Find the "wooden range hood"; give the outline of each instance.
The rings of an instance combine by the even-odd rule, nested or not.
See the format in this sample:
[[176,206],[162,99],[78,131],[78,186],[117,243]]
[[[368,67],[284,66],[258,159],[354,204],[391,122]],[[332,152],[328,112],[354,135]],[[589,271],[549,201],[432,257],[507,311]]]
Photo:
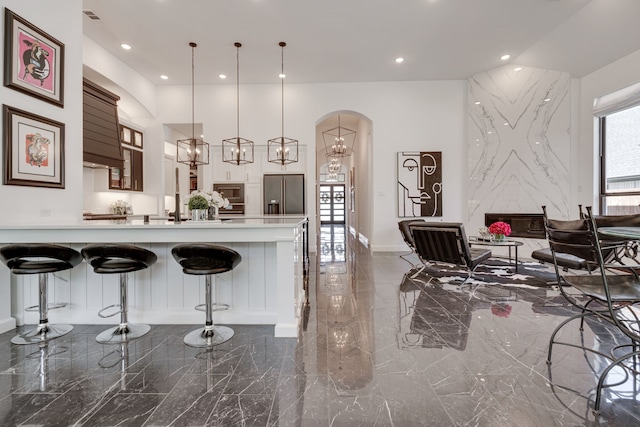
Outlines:
[[123,154],[120,139],[120,132],[117,108],[117,103],[121,98],[117,95],[84,78],[83,83],[83,166],[88,167],[102,167],[123,168]]

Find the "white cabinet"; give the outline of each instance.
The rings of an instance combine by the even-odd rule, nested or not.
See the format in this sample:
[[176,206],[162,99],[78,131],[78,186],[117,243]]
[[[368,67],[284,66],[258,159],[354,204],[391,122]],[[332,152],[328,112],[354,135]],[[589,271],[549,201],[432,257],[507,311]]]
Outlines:
[[258,183],[248,183],[245,187],[245,214],[250,216],[257,215],[261,215],[262,200],[261,191],[261,185]]
[[213,175],[213,181],[216,182],[244,182],[244,165],[231,165],[222,161],[221,159],[214,156],[214,160],[212,161]]

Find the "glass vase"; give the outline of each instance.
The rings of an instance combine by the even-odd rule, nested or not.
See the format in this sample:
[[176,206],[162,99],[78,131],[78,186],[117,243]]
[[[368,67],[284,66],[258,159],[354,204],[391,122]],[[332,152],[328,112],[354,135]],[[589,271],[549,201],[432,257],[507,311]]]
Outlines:
[[219,207],[215,206],[211,206],[209,209],[209,220],[216,222],[220,222],[221,221],[219,215]]

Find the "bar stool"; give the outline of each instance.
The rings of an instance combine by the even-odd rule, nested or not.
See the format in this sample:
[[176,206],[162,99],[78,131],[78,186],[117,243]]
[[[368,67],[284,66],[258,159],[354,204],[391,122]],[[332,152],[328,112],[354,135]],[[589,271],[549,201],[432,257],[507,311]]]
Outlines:
[[187,334],[184,339],[185,344],[194,347],[208,347],[221,344],[227,341],[235,334],[231,328],[224,326],[214,326],[211,312],[216,311],[229,310],[229,305],[212,301],[212,287],[211,280],[213,275],[229,271],[236,267],[241,261],[241,256],[233,250],[225,247],[211,244],[196,244],[183,244],[175,246],[172,250],[173,257],[183,268],[184,274],[197,275],[206,275],[205,286],[205,304],[197,305],[195,310],[206,311],[206,320],[204,329],[200,328]]
[[[84,247],[81,251],[83,257],[94,269],[95,274],[120,274],[120,287],[119,292],[120,302],[103,308],[97,314],[102,318],[112,317],[120,313],[121,317],[120,324],[101,332],[96,338],[96,342],[108,344],[127,342],[145,335],[150,329],[149,324],[129,324],[127,315],[128,311],[127,296],[128,273],[145,269],[153,265],[157,260],[155,253],[140,247],[124,244],[91,244]],[[104,312],[115,307],[119,308],[115,312],[104,314]]]
[[27,311],[34,311],[38,308],[40,318],[38,326],[12,338],[11,342],[19,345],[45,342],[66,334],[72,330],[73,326],[65,324],[48,324],[48,310],[64,307],[67,303],[48,303],[47,294],[48,273],[56,272],[71,269],[82,262],[82,257],[78,251],[67,247],[49,244],[13,244],[0,247],[0,258],[15,275],[39,274],[39,304],[25,309]]

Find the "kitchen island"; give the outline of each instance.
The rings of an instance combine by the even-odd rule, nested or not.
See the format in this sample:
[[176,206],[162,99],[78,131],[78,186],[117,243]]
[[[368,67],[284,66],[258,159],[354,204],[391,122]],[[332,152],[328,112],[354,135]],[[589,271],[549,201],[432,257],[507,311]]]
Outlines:
[[[304,251],[306,218],[301,216],[266,216],[258,218],[234,218],[220,222],[206,221],[185,221],[178,223],[161,220],[151,220],[146,225],[143,220],[115,221],[87,221],[77,224],[23,225],[0,226],[0,244],[15,243],[53,243],[71,247],[79,251],[88,243],[125,243],[137,245],[153,251],[158,257],[157,263],[147,270],[130,273],[129,286],[129,321],[153,324],[204,324],[204,314],[193,307],[204,302],[204,277],[184,274],[171,255],[171,250],[177,243],[204,242],[227,246],[241,254],[243,260],[233,271],[216,275],[214,301],[229,304],[230,310],[214,313],[214,322],[225,324],[273,324],[275,337],[295,337],[302,303],[304,299]],[[51,323],[91,324],[116,324],[117,317],[102,319],[96,313],[103,307],[118,303],[118,275],[97,274],[84,262],[73,269],[56,273],[49,280],[49,302],[67,303],[66,307],[48,312]],[[38,312],[24,312],[26,307],[38,304],[38,281],[36,275],[12,276],[5,264],[0,264],[0,281],[3,285],[0,291],[0,333],[9,330],[17,325],[38,323]]]

